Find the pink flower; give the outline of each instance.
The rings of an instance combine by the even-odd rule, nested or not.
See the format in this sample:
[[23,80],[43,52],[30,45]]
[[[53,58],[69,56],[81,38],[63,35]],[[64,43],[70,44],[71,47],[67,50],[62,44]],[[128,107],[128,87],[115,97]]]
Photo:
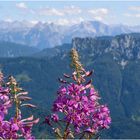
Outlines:
[[86,132],[93,133],[97,132],[92,128],[87,128],[85,131]]
[[[92,88],[89,90],[83,86],[72,83],[65,86],[60,87],[58,96],[53,105],[53,111],[63,113],[64,117],[61,120],[65,121],[75,126],[75,130],[76,132],[85,131],[93,132],[97,131],[102,128],[108,128],[110,123],[111,123],[110,113],[108,107],[103,105],[100,105],[98,101],[99,97],[100,98],[94,88]],[[51,117],[54,122],[60,121],[58,115],[54,114]]]
[[58,122],[59,118],[57,114],[53,114],[51,117],[54,122]]
[[[10,120],[7,120],[5,116],[8,114],[8,111],[10,107],[12,107],[14,101],[13,98],[13,93],[11,93],[11,86],[10,89],[6,87],[2,87],[2,85],[0,82],[0,136],[3,139],[19,139],[24,138],[29,140],[30,139],[34,139],[34,137],[32,135],[32,131],[31,131],[33,124],[37,123],[39,121],[37,120],[33,120],[33,117],[30,117],[26,119],[22,119],[21,113],[19,110],[18,115],[17,117],[17,113],[15,118],[15,116],[10,118]],[[27,95],[27,93],[23,92],[25,93],[14,93],[18,95],[18,100],[21,95]],[[1,82],[4,83],[3,79],[1,79],[2,77],[0,77],[0,81]],[[27,99],[26,96],[25,98]],[[1,76],[1,72],[0,75]]]
[[18,131],[19,129],[18,125],[15,123],[13,125],[12,123],[11,130],[14,131]]
[[45,119],[44,123],[48,123],[46,124],[51,125],[50,118],[48,115]]
[[[51,120],[53,122],[58,122],[59,120],[59,123],[52,123],[51,127],[52,127],[54,131],[60,139],[76,138],[75,137],[76,133],[81,138],[87,137],[88,138],[95,134],[102,129],[107,128],[109,128],[110,122],[111,124],[110,112],[107,106],[103,105],[100,105],[99,100],[100,98],[97,91],[94,88],[92,84],[92,80],[90,80],[87,83],[85,78],[92,75],[92,71],[90,71],[86,72],[82,65],[79,61],[79,57],[77,51],[74,49],[72,49],[71,54],[72,62],[71,66],[75,69],[71,76],[64,74],[64,78],[69,78],[75,82],[69,83],[69,81],[64,79],[64,80],[59,78],[59,81],[64,84],[57,91],[58,95],[56,99],[53,104],[53,112],[58,113],[51,116]],[[50,120],[47,120],[47,122],[50,122]]]
[[66,88],[62,86],[62,88],[61,86],[57,93],[61,95],[65,95],[66,93]]

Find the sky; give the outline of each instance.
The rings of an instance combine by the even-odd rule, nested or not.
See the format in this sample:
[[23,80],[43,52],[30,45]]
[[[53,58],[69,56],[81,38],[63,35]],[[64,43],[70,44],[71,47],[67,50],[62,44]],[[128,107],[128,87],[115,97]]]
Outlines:
[[45,22],[53,22],[62,25],[69,25],[76,24],[83,21],[95,20],[103,22],[107,24],[120,24],[135,25],[139,25],[140,23],[140,1],[112,1],[114,0],[106,1],[69,1],[71,0],[64,1],[66,0],[60,1],[24,1],[18,0],[20,1],[0,1],[0,20],[8,21],[11,22],[16,20],[20,21],[25,20],[29,21],[33,23],[37,23],[38,21]]

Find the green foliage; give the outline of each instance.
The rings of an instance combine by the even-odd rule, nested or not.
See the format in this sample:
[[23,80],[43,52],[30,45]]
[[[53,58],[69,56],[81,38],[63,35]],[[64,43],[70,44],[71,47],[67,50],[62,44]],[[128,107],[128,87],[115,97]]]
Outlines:
[[26,73],[23,73],[16,75],[16,77],[15,77],[18,83],[19,82],[27,82],[31,81],[31,79]]

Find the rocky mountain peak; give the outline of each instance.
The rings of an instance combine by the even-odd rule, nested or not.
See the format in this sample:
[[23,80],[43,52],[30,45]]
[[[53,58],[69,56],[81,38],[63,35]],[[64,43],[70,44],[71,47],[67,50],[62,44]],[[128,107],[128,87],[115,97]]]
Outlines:
[[[112,55],[114,60],[118,62],[122,67],[125,67],[129,61],[134,60],[140,59],[140,34],[136,33],[138,34],[134,33],[136,34],[124,34],[113,37],[105,37],[87,38],[77,38],[73,39],[73,47],[74,47],[80,52],[84,53],[92,58],[100,56],[108,53]],[[88,55],[87,53],[88,51]]]

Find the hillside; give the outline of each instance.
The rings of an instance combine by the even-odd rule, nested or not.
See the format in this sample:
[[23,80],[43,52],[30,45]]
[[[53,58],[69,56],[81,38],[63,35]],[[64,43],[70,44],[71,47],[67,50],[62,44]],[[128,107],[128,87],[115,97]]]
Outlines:
[[14,43],[6,42],[0,42],[0,57],[16,57],[25,56],[29,56],[35,53],[39,52],[40,51],[36,48],[31,47],[24,45]]
[[[93,78],[93,82],[95,86],[102,98],[100,102],[107,103],[110,109],[111,109],[112,123],[111,129],[104,133],[101,138],[140,138],[140,131],[139,127],[140,123],[140,114],[139,110],[140,102],[139,103],[140,95],[140,62],[139,58],[140,40],[140,34],[125,34],[114,37],[85,38],[75,38],[72,43],[72,46],[76,48],[80,54],[81,60],[86,69],[94,70]],[[69,74],[71,70],[69,66],[70,65],[69,52],[71,45],[66,44],[61,48],[60,46],[48,51],[42,51],[36,58],[30,57],[8,58],[0,58],[0,67],[6,75],[13,74],[19,82],[25,89],[29,91],[34,103],[38,105],[38,110],[33,112],[36,116],[39,115],[44,116],[44,111],[49,112],[52,103],[56,96],[56,91],[59,85],[58,79],[64,72]],[[44,126],[39,125],[39,129],[34,129],[37,136],[39,131],[44,135]],[[127,62],[123,66],[122,61]],[[49,137],[54,136],[48,133]],[[66,49],[61,49],[64,47]]]

